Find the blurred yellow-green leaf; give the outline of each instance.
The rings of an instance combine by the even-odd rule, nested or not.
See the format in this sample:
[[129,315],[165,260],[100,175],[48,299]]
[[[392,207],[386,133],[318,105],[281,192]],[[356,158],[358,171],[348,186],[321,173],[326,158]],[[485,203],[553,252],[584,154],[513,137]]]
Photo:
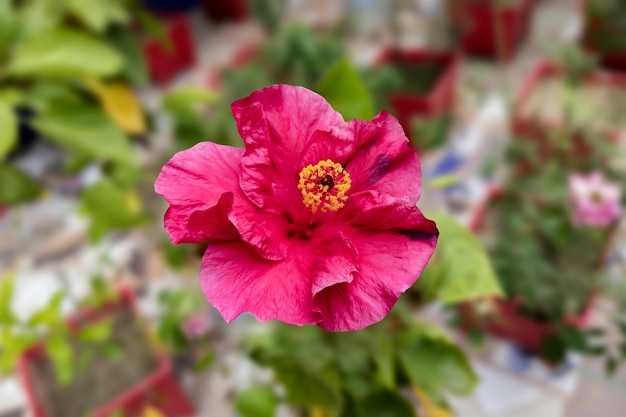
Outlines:
[[502,295],[501,289],[484,246],[470,231],[448,215],[440,213],[434,213],[429,215],[437,224],[440,234],[436,251],[433,257],[416,286],[417,290],[422,290],[429,299],[433,298],[444,303],[454,303],[486,296]]
[[86,81],[86,84],[99,99],[105,112],[118,126],[126,132],[132,134],[141,134],[146,132],[146,123],[142,107],[138,99],[128,85],[116,82],[112,83],[104,83],[95,78],[91,78]]
[[369,120],[374,116],[373,103],[372,99],[364,83],[359,75],[347,60],[342,60],[330,69],[319,84],[316,91],[325,98],[332,106],[336,110],[343,115],[345,120],[358,119]]
[[32,123],[36,130],[48,139],[63,147],[94,158],[131,165],[136,165],[136,161],[129,137],[104,113],[98,108],[86,106],[66,106],[51,108],[33,118]]
[[14,146],[17,140],[18,128],[18,122],[15,114],[11,106],[7,103],[0,100],[0,159],[3,159]]
[[7,70],[8,74],[17,77],[42,76],[113,76],[121,70],[123,62],[121,55],[104,42],[96,38],[76,30],[63,28],[44,31],[26,39],[17,45]]
[[120,0],[65,0],[66,8],[86,26],[96,32],[101,33],[112,24],[117,23],[127,23],[130,17],[128,12]]
[[243,417],[274,417],[278,403],[278,399],[272,388],[266,385],[258,385],[247,389],[238,393],[235,399],[235,410]]
[[0,162],[0,184],[3,184],[0,188],[0,203],[11,205],[32,200],[40,196],[42,192],[42,188],[39,184],[26,174],[18,169],[9,164],[4,162]]

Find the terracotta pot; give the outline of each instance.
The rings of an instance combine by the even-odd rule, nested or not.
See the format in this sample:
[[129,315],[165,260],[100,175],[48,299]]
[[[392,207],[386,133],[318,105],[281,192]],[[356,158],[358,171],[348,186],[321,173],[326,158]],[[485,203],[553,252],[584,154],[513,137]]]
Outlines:
[[175,15],[161,15],[169,45],[165,45],[158,39],[152,37],[144,41],[143,46],[143,51],[148,67],[151,80],[156,83],[162,85],[167,85],[172,79],[175,76],[194,65],[196,61],[195,47],[188,19],[185,15],[173,14]]
[[248,19],[249,12],[247,4],[245,0],[202,0],[202,8],[206,17],[215,22],[242,21]]
[[461,60],[458,52],[446,51],[414,50],[405,50],[401,51],[389,49],[383,52],[377,61],[378,65],[386,63],[402,66],[416,66],[426,63],[433,63],[441,66],[441,72],[431,89],[426,92],[417,92],[407,91],[391,93],[389,99],[393,112],[403,127],[406,135],[410,138],[412,134],[411,123],[413,118],[418,117],[427,120],[450,116],[456,103],[456,96]]
[[527,36],[532,19],[533,12],[535,7],[535,0],[520,0],[517,5],[497,6],[487,1],[478,2],[470,0],[466,0],[460,8],[461,40],[463,48],[468,54],[493,58],[501,58],[508,60],[512,58],[521,44]]
[[[546,159],[551,156],[547,139],[561,126],[555,121],[538,121],[530,118],[522,113],[522,108],[540,86],[542,82],[553,77],[562,77],[564,73],[563,67],[555,63],[546,61],[538,63],[531,71],[529,75],[523,83],[514,101],[512,126],[516,139],[538,141],[538,146],[539,157]],[[626,75],[601,71],[592,71],[583,82],[587,83],[608,86],[612,88],[626,88]],[[573,153],[582,157],[589,152],[588,144],[581,138],[574,136]],[[600,136],[604,136],[609,140],[616,142],[620,136],[620,132],[616,129],[608,131],[597,132]]]
[[[122,411],[124,416],[129,417],[140,415],[146,405],[154,406],[169,416],[191,416],[196,414],[194,408],[180,387],[174,376],[171,363],[167,355],[155,346],[155,354],[157,358],[157,367],[139,383],[129,387],[122,393],[89,413],[93,417],[107,417],[118,411]],[[50,414],[41,400],[36,388],[35,377],[31,372],[31,363],[41,358],[45,353],[44,344],[39,344],[26,351],[20,358],[18,364],[19,375],[25,389],[31,412],[33,417],[49,417]],[[134,310],[135,303],[133,293],[129,290],[122,290],[117,301],[109,303],[99,310],[85,309],[68,320],[68,324],[73,331],[80,330],[82,323],[93,323],[111,316],[117,310],[123,308],[130,308]],[[91,388],[85,387],[86,391]]]

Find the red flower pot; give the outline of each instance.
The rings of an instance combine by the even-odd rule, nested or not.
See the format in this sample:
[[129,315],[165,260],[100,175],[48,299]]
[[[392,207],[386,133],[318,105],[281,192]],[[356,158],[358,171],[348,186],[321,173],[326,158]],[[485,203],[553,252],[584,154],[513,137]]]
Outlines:
[[239,21],[246,20],[249,14],[248,7],[245,0],[202,0],[202,8],[206,16],[212,21],[216,22]]
[[[466,331],[472,328],[479,328],[489,334],[509,341],[530,352],[539,352],[544,338],[556,332],[555,324],[545,321],[540,321],[525,313],[524,305],[521,299],[506,299],[494,297],[490,299],[492,309],[483,316],[476,313],[475,305],[471,303],[462,303],[457,307],[461,317],[461,329]],[[493,189],[489,193],[483,204],[479,206],[469,224],[470,230],[476,233],[480,231],[487,214],[489,202],[500,195],[498,189]],[[593,297],[590,297],[586,307],[579,314],[566,317],[565,322],[577,328],[582,329],[588,325],[590,319],[593,302]]]
[[499,57],[509,60],[514,56],[520,44],[527,37],[535,5],[535,0],[520,0],[517,4],[502,6],[494,6],[495,2],[466,0],[461,8],[462,41],[463,49],[469,54],[488,57]]
[[[171,364],[168,356],[158,349],[156,353],[158,365],[152,372],[141,381],[133,386],[127,388],[125,392],[103,404],[97,410],[91,410],[89,415],[93,417],[107,417],[118,411],[122,411],[125,417],[133,417],[140,414],[147,404],[158,409],[168,416],[191,416],[196,414],[194,408],[174,378]],[[49,413],[41,400],[29,365],[33,362],[40,359],[45,353],[44,344],[39,344],[27,350],[20,358],[18,365],[19,374],[26,392],[31,412],[33,417],[50,417]],[[120,294],[119,300],[110,303],[98,310],[88,309],[69,319],[68,323],[71,329],[78,330],[82,323],[89,322],[93,323],[110,316],[119,308],[134,308],[134,297],[131,291],[123,290]],[[86,391],[92,388],[85,387]]]
[[[520,89],[513,106],[513,131],[517,139],[526,140],[536,140],[539,144],[538,152],[540,158],[550,158],[549,144],[547,140],[552,132],[560,127],[557,121],[540,121],[534,120],[523,114],[522,110],[525,104],[540,86],[542,82],[553,77],[562,77],[564,73],[563,67],[557,64],[549,62],[541,62],[533,68]],[[601,71],[594,71],[587,76],[585,83],[610,86],[612,88],[626,88],[626,75]],[[579,138],[574,137],[573,151],[575,155],[583,156],[589,152],[588,144]],[[602,136],[606,136],[608,140],[618,141],[620,134],[617,129],[604,132],[596,132]]]
[[189,23],[187,19],[184,15],[175,15],[168,17],[161,17],[166,27],[165,31],[169,45],[164,45],[160,40],[153,38],[146,40],[143,45],[143,49],[152,81],[158,84],[163,85],[169,83],[174,76],[194,65],[196,61],[195,48],[193,39]]
[[407,136],[411,137],[411,120],[415,117],[433,119],[450,115],[453,110],[456,100],[456,93],[460,69],[460,56],[457,52],[419,50],[399,51],[390,49],[385,51],[379,59],[378,64],[391,63],[396,65],[409,67],[422,65],[426,63],[434,64],[440,67],[441,71],[430,90],[425,92],[409,91],[390,93],[390,102],[394,114],[402,125]]
[[[539,352],[544,338],[556,332],[554,323],[538,321],[524,313],[524,305],[520,299],[505,299],[497,298],[491,300],[493,309],[487,317],[478,317],[472,304],[466,303],[458,306],[463,319],[462,328],[467,329],[478,327],[487,333],[508,341],[530,352]],[[566,322],[575,327],[581,329],[585,328],[588,324],[591,314],[592,303],[590,301],[580,314],[568,317]]]
[[[588,34],[596,34],[601,33],[605,36],[624,36],[621,32],[621,28],[618,27],[609,33],[605,30],[600,30],[597,28],[602,28],[602,23],[592,17],[590,18],[585,18],[585,26],[581,43],[583,48],[596,55],[601,65],[608,69],[623,71],[626,71],[626,50],[620,50],[611,52],[603,53],[596,51],[591,45],[587,38],[586,40]],[[587,2],[589,0],[580,0],[579,9],[582,14],[586,14]]]

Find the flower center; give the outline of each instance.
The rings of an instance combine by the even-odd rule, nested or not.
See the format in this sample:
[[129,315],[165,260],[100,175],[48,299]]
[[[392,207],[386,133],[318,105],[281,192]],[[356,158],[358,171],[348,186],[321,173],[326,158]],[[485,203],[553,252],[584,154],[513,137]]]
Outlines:
[[302,169],[299,175],[299,180],[298,189],[301,190],[304,205],[309,208],[314,213],[319,209],[323,212],[332,211],[336,211],[344,207],[348,197],[346,194],[351,186],[351,181],[349,173],[339,164],[329,159],[321,161],[314,165],[309,165]]
[[599,204],[603,203],[604,199],[601,193],[597,191],[593,191],[589,196],[590,201],[595,204]]

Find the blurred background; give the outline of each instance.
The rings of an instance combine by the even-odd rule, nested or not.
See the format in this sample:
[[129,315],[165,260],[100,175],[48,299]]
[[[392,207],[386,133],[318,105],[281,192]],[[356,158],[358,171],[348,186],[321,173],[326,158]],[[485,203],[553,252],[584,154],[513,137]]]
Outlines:
[[[166,416],[249,417],[589,417],[616,417],[626,406],[626,371],[620,365],[626,355],[626,233],[620,225],[626,179],[626,2],[619,0],[0,0],[0,417]],[[327,334],[316,328],[259,322],[244,314],[228,326],[204,298],[197,281],[203,245],[172,245],[161,224],[166,204],[152,189],[159,170],[174,153],[204,141],[243,147],[230,111],[230,102],[275,82],[302,85],[323,95],[347,119],[369,119],[384,109],[398,119],[423,163],[421,209],[438,222],[441,234],[438,251],[421,278],[383,322],[357,333]]]

